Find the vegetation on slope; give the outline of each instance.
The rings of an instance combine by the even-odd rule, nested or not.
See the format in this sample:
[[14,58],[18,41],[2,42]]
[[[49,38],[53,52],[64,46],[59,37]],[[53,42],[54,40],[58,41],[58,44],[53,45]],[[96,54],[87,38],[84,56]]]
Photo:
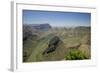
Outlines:
[[28,34],[24,33],[24,38],[26,34],[27,38],[28,39],[23,39],[23,62],[33,62],[46,61],[50,61],[67,60],[75,60],[90,59],[91,57],[91,51],[90,47],[91,45],[90,41],[91,43],[90,37],[91,39],[90,34],[91,34],[90,31],[90,27],[79,27],[75,28],[51,28],[45,31],[44,30],[42,31],[34,29],[30,29],[26,30],[25,28],[24,32],[28,32],[26,33]]

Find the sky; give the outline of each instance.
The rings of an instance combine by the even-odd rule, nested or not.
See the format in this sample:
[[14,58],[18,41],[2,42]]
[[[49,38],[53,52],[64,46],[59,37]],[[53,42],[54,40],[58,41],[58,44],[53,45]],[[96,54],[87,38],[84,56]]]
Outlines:
[[84,26],[90,26],[91,24],[91,13],[86,13],[72,12],[65,12],[51,11],[41,11],[37,10],[39,11],[35,10],[23,10],[23,18],[22,16],[23,20],[23,24],[30,24],[28,25],[33,24],[41,24],[48,23],[53,27],[69,27]]

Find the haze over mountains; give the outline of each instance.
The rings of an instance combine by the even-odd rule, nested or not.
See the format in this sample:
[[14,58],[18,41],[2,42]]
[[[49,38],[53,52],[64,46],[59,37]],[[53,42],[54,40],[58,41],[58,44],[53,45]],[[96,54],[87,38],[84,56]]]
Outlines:
[[59,27],[61,26],[55,26],[55,27],[48,23],[43,23],[41,24],[26,24],[22,25],[25,27],[29,27],[33,29],[43,30],[47,29],[47,30],[51,28],[65,28],[63,27],[68,28],[89,28],[91,26],[69,26],[71,27],[67,26]]

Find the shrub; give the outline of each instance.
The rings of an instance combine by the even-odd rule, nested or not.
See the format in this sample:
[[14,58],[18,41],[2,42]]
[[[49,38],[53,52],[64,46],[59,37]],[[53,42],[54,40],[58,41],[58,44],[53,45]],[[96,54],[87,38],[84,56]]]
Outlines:
[[65,59],[68,60],[79,60],[88,59],[88,56],[87,58],[86,54],[79,50],[72,50],[68,53],[69,54],[65,56]]

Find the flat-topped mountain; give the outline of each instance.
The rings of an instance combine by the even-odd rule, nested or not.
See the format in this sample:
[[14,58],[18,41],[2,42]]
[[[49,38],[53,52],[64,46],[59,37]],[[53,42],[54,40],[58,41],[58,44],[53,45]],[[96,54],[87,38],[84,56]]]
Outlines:
[[50,26],[50,24],[46,23],[43,24],[27,24],[23,25],[26,27],[30,27],[32,29],[43,30],[47,30],[53,27]]

